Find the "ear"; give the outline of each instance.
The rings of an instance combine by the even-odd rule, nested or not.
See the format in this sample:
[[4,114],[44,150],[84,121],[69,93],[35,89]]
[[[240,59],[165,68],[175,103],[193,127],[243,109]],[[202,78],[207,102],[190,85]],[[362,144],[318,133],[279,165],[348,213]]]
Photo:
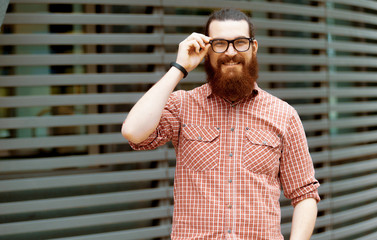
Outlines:
[[254,39],[253,42],[253,52],[256,53],[257,53],[258,49],[258,44],[257,40]]

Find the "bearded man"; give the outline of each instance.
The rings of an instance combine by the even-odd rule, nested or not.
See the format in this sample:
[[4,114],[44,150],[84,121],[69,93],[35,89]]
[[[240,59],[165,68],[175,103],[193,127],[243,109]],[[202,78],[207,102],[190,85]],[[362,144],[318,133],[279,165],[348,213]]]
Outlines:
[[[258,43],[254,36],[253,25],[245,14],[235,9],[223,9],[214,13],[209,17],[204,34],[193,33],[180,43],[176,61],[165,75],[137,102],[128,115],[122,127],[122,133],[134,149],[141,150],[153,149],[172,140],[177,155],[174,185],[174,209],[171,239],[284,239],[281,233],[279,200],[281,188],[286,197],[292,200],[294,211],[292,222],[291,239],[309,239],[313,230],[317,213],[317,203],[320,199],[317,190],[319,184],[314,175],[313,165],[308,149],[305,133],[297,113],[290,105],[259,88],[256,82],[258,75],[257,53]],[[204,58],[208,83],[189,91],[173,91],[180,80],[199,65]]]

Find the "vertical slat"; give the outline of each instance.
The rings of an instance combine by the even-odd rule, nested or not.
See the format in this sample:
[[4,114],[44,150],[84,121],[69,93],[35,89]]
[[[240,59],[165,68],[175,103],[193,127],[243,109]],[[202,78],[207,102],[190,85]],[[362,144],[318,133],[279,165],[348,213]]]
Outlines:
[[2,24],[6,13],[7,7],[8,9],[9,0],[4,0],[0,5],[0,28]]
[[[96,32],[96,26],[94,25],[84,25],[84,29],[85,33],[87,33],[91,34]],[[84,12],[87,13],[95,13],[95,5],[91,4],[87,4],[85,5],[84,6]],[[90,145],[88,149],[88,153],[91,154],[98,154],[99,152],[99,146],[97,145]],[[97,66],[95,65],[87,65],[86,68],[86,73],[91,74],[97,73]],[[96,53],[96,46],[94,45],[85,45],[84,48],[86,53]],[[90,134],[94,134],[98,133],[98,126],[96,125],[91,125],[87,127],[89,135]],[[99,85],[89,85],[88,84],[86,92],[91,94],[93,93],[97,93],[97,86]],[[89,105],[87,111],[88,114],[93,114],[97,113],[98,105]]]

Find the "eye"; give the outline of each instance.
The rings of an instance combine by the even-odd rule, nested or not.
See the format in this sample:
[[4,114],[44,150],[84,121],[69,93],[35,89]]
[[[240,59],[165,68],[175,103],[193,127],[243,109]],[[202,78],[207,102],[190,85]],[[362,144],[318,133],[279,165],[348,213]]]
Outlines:
[[235,44],[240,45],[245,45],[249,44],[249,40],[247,39],[237,39],[235,42]]
[[215,40],[217,41],[213,41],[213,45],[216,47],[222,47],[227,45],[227,42],[225,41],[219,40]]

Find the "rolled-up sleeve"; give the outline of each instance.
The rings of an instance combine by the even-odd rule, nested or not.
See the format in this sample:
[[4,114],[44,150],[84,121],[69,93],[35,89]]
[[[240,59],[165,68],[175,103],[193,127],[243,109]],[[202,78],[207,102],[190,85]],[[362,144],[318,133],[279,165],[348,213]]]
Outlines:
[[130,146],[135,150],[151,150],[163,145],[172,139],[174,145],[177,143],[180,126],[180,119],[179,115],[180,103],[178,94],[175,91],[170,97],[163,111],[158,125],[156,129],[148,138],[141,142],[137,144],[133,143],[134,142],[129,142]]
[[292,110],[292,115],[288,122],[287,129],[283,139],[283,150],[280,165],[280,178],[285,197],[291,199],[291,203],[294,207],[301,201],[308,198],[314,198],[318,203],[320,199],[318,192],[319,183],[315,178],[315,173],[313,163],[310,155],[306,137],[301,121],[296,111]]

